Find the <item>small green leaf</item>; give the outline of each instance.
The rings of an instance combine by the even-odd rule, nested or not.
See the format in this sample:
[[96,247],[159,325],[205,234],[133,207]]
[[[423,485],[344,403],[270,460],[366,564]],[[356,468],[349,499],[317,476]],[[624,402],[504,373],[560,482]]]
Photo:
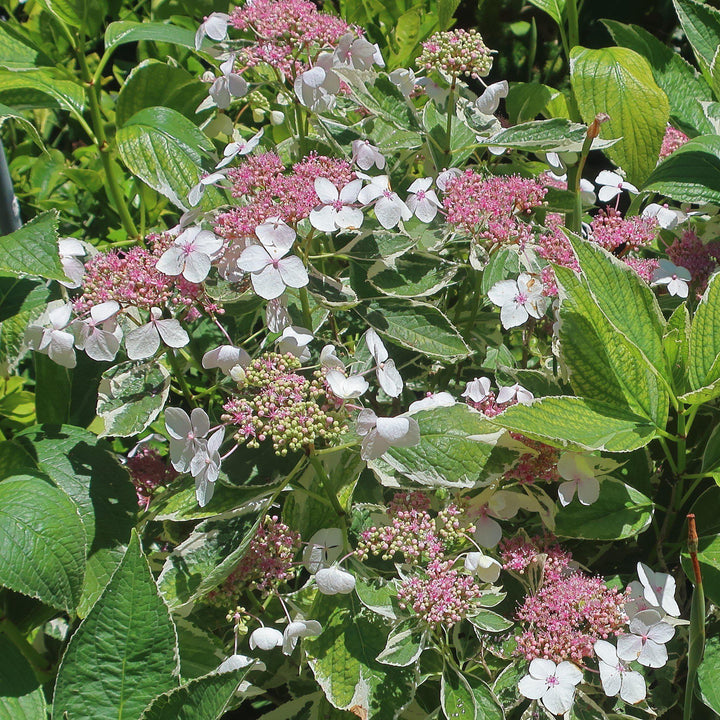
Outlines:
[[192,49],[195,47],[194,32],[188,29],[160,22],[146,22],[119,21],[109,24],[105,32],[105,46],[107,51],[123,44],[142,41],[164,42],[178,45]]
[[656,165],[669,114],[668,98],[655,82],[650,65],[644,57],[627,48],[589,49],[577,46],[570,53],[572,86],[582,118],[587,124],[591,123],[598,113],[607,113],[611,119],[601,125],[600,136],[604,138],[621,138],[617,143],[605,150],[608,157],[625,171],[630,182],[639,185],[647,178]]
[[[562,92],[552,87],[535,82],[528,83],[512,83],[506,101],[507,111],[512,122],[516,124],[532,121],[540,114],[547,118],[554,117],[568,118],[565,96]],[[554,106],[562,103],[565,107],[565,112],[561,114],[553,112]]]
[[464,676],[451,668],[445,667],[441,679],[441,707],[447,720],[475,720],[478,716],[478,708],[474,693]]
[[674,310],[667,323],[663,336],[663,346],[667,364],[672,376],[674,388],[684,389],[687,381],[687,370],[689,358],[690,318],[686,303],[682,303]]
[[29,38],[24,36],[14,28],[10,26],[10,22],[3,22],[0,26],[0,67],[15,70],[26,70],[35,68],[39,65],[50,64],[50,60]]
[[354,310],[382,335],[407,348],[419,353],[451,362],[468,356],[470,352],[463,339],[445,315],[432,305],[418,302],[390,300],[370,303],[368,307],[360,306]]
[[453,17],[460,3],[460,0],[439,0],[438,7],[438,14],[439,30],[442,31],[448,30],[454,24]]
[[339,279],[335,279],[320,273],[313,269],[309,272],[309,282],[306,289],[321,306],[337,310],[340,309],[348,309],[356,306],[359,301],[356,294],[346,281]]
[[103,378],[98,390],[97,415],[103,419],[105,427],[101,436],[130,437],[139,434],[155,420],[163,408],[169,394],[171,375],[161,363],[140,363],[129,361],[115,366],[103,373]]
[[561,537],[578,538],[594,540],[617,540],[635,536],[647,529],[651,522],[654,510],[653,502],[642,493],[619,481],[611,478],[606,478],[601,481],[599,499],[591,505],[585,507],[576,498],[567,506],[559,509],[555,519],[555,534]]
[[711,65],[720,42],[720,12],[705,3],[694,0],[672,0],[683,30],[692,47],[701,69],[704,74],[709,72]]
[[0,634],[0,720],[47,720],[47,710],[43,690],[27,660],[4,634]]
[[6,120],[10,119],[19,124],[28,134],[33,141],[43,152],[47,152],[44,144],[37,130],[33,124],[22,115],[6,105],[0,103],[0,128]]
[[377,661],[386,665],[401,667],[406,667],[416,662],[423,650],[426,642],[426,632],[417,626],[417,622],[414,617],[404,621],[394,628],[388,636],[386,645],[382,652],[376,657]]
[[35,369],[36,385],[36,413],[38,422],[44,424],[60,425],[69,421],[72,386],[72,370],[55,363],[47,355],[40,353],[34,353],[33,357]]
[[35,218],[13,233],[0,237],[0,271],[21,275],[22,274],[38,276],[53,280],[67,280],[60,261],[57,242],[58,215],[56,211],[48,211]]
[[531,4],[534,5],[549,14],[558,25],[562,26],[563,22],[563,15],[565,7],[565,0],[530,0]]
[[54,487],[45,479],[39,476],[23,475],[0,481],[0,546],[4,548],[0,556],[0,585],[36,598],[53,607],[72,613],[79,602],[84,575],[87,538],[76,508],[64,492]]
[[11,71],[0,71],[0,102],[13,107],[16,110],[22,110],[40,108],[58,108],[82,114],[84,110],[85,100],[85,92],[79,83],[62,78],[52,69],[38,69],[19,72]]
[[720,274],[716,274],[710,281],[706,290],[697,308],[691,325],[690,336],[689,379],[691,388],[695,390],[710,385],[720,378]]
[[504,632],[513,626],[513,622],[494,612],[489,610],[483,610],[467,618],[472,625],[483,632]]
[[167,607],[159,594],[137,536],[134,532],[131,541],[123,559],[105,590],[72,637],[63,657],[56,681],[52,716],[69,720],[128,720],[139,717],[148,704],[160,694],[178,686],[178,657],[176,632]]
[[99,24],[106,14],[108,9],[106,0],[45,0],[48,10],[63,22],[76,28],[82,28],[84,32],[92,35],[94,31],[94,26]]
[[384,294],[393,297],[404,297],[411,298],[431,296],[451,284],[453,278],[458,270],[457,266],[442,262],[438,258],[413,254],[398,258],[390,267],[381,261],[369,268],[367,277],[369,282],[377,289]]

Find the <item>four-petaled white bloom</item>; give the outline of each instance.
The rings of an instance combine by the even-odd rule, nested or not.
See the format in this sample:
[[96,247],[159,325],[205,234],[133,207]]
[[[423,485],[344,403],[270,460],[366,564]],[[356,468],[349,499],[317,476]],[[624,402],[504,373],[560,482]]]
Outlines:
[[[218,170],[215,172],[203,175],[195,186],[192,187],[188,193],[188,201],[193,208],[199,204],[207,187],[211,185],[217,185],[226,179],[227,170]],[[196,208],[196,211],[200,212],[201,208]]]
[[257,147],[264,133],[264,128],[262,128],[257,133],[247,140],[243,139],[242,137],[238,136],[226,146],[223,153],[224,157],[216,166],[218,169],[223,167],[230,163],[236,156],[243,156],[248,154]]
[[333,232],[339,229],[358,229],[362,224],[364,216],[362,210],[353,206],[362,187],[362,180],[358,179],[349,182],[339,191],[331,181],[325,178],[315,178],[314,187],[322,205],[312,210],[310,214],[310,222],[313,227],[324,232]]
[[551,713],[558,715],[569,712],[572,707],[575,693],[575,686],[581,682],[583,675],[581,670],[575,665],[568,661],[563,661],[557,665],[551,660],[537,658],[531,661],[528,674],[521,679],[518,685],[519,692],[529,699],[540,700],[545,708]]
[[389,354],[384,344],[374,329],[370,328],[365,334],[365,338],[369,351],[377,364],[376,371],[376,376],[381,387],[386,394],[391,397],[395,397],[399,396],[403,388],[403,380],[393,360],[389,359]]
[[244,368],[248,366],[251,360],[250,356],[244,349],[230,345],[223,345],[204,353],[202,360],[202,366],[206,369],[219,368],[224,374],[229,375],[232,369],[239,365]]
[[195,36],[195,49],[200,50],[205,35],[217,42],[223,41],[227,36],[227,28],[230,18],[227,13],[214,12],[207,16],[199,26]]
[[653,271],[652,278],[652,285],[666,285],[670,295],[677,296],[681,298],[687,298],[689,291],[688,284],[692,278],[690,273],[686,268],[676,265],[670,261],[662,258],[659,262],[659,267]]
[[170,457],[173,468],[179,472],[188,472],[193,459],[202,446],[202,440],[210,430],[209,418],[205,411],[200,408],[193,409],[190,416],[181,408],[167,407],[165,411],[165,425],[170,437]]
[[282,633],[278,630],[274,628],[264,627],[260,627],[253,631],[249,638],[249,645],[251,649],[260,649],[266,651],[272,650],[273,648],[282,646],[284,638]]
[[461,397],[469,398],[471,401],[479,403],[487,399],[490,393],[491,381],[486,377],[480,377],[468,382],[465,389],[461,395]]
[[663,667],[669,658],[665,644],[676,634],[673,626],[663,621],[660,613],[653,609],[636,613],[629,623],[630,634],[623,634],[618,637],[617,649],[618,655],[622,660],[629,661],[637,660],[641,665],[653,668]]
[[297,644],[298,640],[302,637],[317,636],[322,632],[322,626],[317,620],[302,620],[292,622],[287,625],[283,634],[283,653],[287,655],[291,654]]
[[636,194],[639,192],[635,186],[627,181],[620,174],[607,170],[603,170],[597,176],[595,182],[597,185],[601,186],[598,195],[599,200],[606,203],[613,199],[624,190]]
[[361,396],[368,390],[369,386],[368,382],[361,375],[354,375],[347,377],[343,373],[338,370],[330,370],[325,374],[325,379],[334,395],[345,400],[357,398]]
[[282,335],[276,340],[277,351],[282,354],[290,353],[303,362],[309,359],[311,356],[309,348],[307,347],[314,337],[311,331],[299,326],[289,326],[284,328]]
[[363,170],[368,171],[374,164],[380,171],[386,166],[386,160],[378,148],[366,140],[359,139],[352,142],[352,160]]
[[470,552],[465,556],[464,566],[465,570],[477,576],[484,582],[494,583],[499,577],[502,566],[497,560],[480,552]]
[[298,75],[294,83],[294,91],[300,102],[314,112],[320,112],[331,109],[335,104],[336,96],[340,89],[340,78],[334,70],[336,60],[333,54],[328,52],[321,52],[318,56],[313,67]]
[[642,585],[639,581],[632,581],[628,586],[630,599],[624,605],[623,609],[629,620],[639,613],[646,610],[652,609],[654,606],[645,599],[644,594],[644,589]]
[[51,360],[64,367],[71,368],[76,367],[76,358],[74,349],[75,337],[66,330],[73,310],[71,304],[59,300],[49,303],[43,315],[25,329],[25,341],[32,350],[49,356]]
[[405,98],[408,98],[414,92],[416,78],[415,74],[411,69],[405,68],[399,68],[392,71],[388,76],[390,81],[397,86],[400,91]]
[[340,556],[343,549],[344,542],[341,529],[337,528],[324,528],[319,530],[311,537],[303,551],[302,560],[304,566],[311,574],[315,574],[322,568],[331,566]]
[[442,205],[434,190],[430,189],[432,182],[432,178],[422,178],[414,181],[408,189],[409,194],[406,203],[411,212],[420,220],[427,223],[431,222],[437,214],[438,210]]
[[525,323],[530,316],[537,319],[541,318],[546,311],[549,304],[549,298],[543,295],[543,285],[539,279],[527,273],[521,273],[516,280],[509,279],[495,283],[488,292],[488,298],[496,305],[501,307],[500,317],[503,328],[507,329],[519,326]]
[[359,201],[364,205],[374,204],[376,218],[385,229],[390,229],[396,226],[401,219],[407,221],[412,217],[412,213],[406,204],[395,192],[390,189],[388,175],[383,175],[370,178],[370,183],[361,189],[358,195]]
[[680,610],[674,597],[676,586],[675,580],[671,575],[652,571],[648,566],[639,562],[637,566],[638,577],[643,587],[644,593],[644,598],[654,607],[660,607],[669,615],[677,617],[680,615]]
[[355,586],[355,577],[335,564],[333,566],[319,569],[315,574],[315,581],[319,591],[323,594],[327,595],[342,594],[348,594],[352,592]]
[[119,304],[113,300],[90,307],[90,317],[85,320],[76,320],[71,326],[75,334],[75,343],[77,348],[85,351],[90,358],[99,361],[110,361],[114,359],[118,351],[122,334],[115,317],[120,309]]
[[502,527],[494,518],[506,520],[515,516],[523,505],[527,503],[529,497],[505,490],[495,490],[487,499],[480,509],[479,517],[474,521],[475,529],[474,538],[478,545],[488,548],[496,547],[502,537]]
[[185,279],[193,283],[200,283],[206,278],[210,270],[213,258],[221,249],[223,245],[223,240],[210,231],[204,230],[199,226],[194,226],[185,230],[174,240],[172,245],[165,251],[156,264],[156,268],[161,272],[167,275],[174,276],[182,274]]
[[492,84],[488,86],[483,93],[475,102],[475,106],[477,110],[485,115],[493,115],[498,108],[501,99],[507,97],[509,92],[509,85],[507,80],[503,80]]
[[391,447],[408,447],[416,445],[420,442],[420,435],[418,423],[414,418],[403,416],[393,418],[379,417],[370,409],[365,409],[359,412],[357,420],[357,432],[363,439],[361,447],[361,458],[366,461],[378,458],[386,452]]
[[371,69],[374,63],[383,68],[385,64],[379,48],[377,44],[372,44],[366,39],[362,37],[356,37],[351,33],[347,33],[340,38],[334,53],[335,58],[339,64],[361,70],[367,70]]
[[150,319],[148,323],[128,332],[125,338],[125,344],[128,357],[132,360],[144,359],[153,356],[160,346],[161,340],[170,347],[175,348],[183,347],[189,343],[189,337],[176,318],[162,319],[162,311],[154,306],[150,311]]
[[233,72],[235,60],[235,54],[232,54],[228,59],[219,66],[219,68],[222,74],[216,78],[209,89],[209,94],[216,106],[220,109],[225,109],[230,106],[233,97],[242,97],[248,93],[248,84],[241,74]]
[[660,226],[665,229],[669,230],[673,229],[681,222],[688,217],[679,210],[669,208],[666,204],[662,205],[655,203],[650,203],[642,210],[642,217],[647,218],[655,218]]
[[345,365],[337,356],[335,352],[335,345],[329,344],[323,347],[320,354],[320,363],[322,367],[328,370],[337,370],[343,373],[345,372]]
[[561,455],[557,464],[558,473],[566,482],[560,484],[558,488],[558,495],[562,505],[567,506],[572,500],[576,492],[580,503],[584,505],[591,505],[599,498],[599,482],[598,477],[607,472],[607,464],[600,458],[595,458],[586,454],[577,452],[566,452]]
[[219,450],[224,438],[225,427],[221,427],[209,437],[207,441],[201,440],[197,451],[190,461],[190,473],[195,479],[196,497],[201,508],[207,505],[213,496],[215,483],[219,475],[221,460]]
[[515,385],[500,387],[496,398],[497,404],[503,404],[516,400],[518,404],[530,405],[534,398],[534,394],[517,383],[513,384]]
[[58,282],[69,289],[74,289],[80,287],[85,270],[84,263],[79,259],[88,253],[80,241],[74,238],[62,238],[58,240],[59,255],[62,266],[68,280]]
[[299,288],[308,284],[309,277],[301,258],[295,255],[288,255],[296,236],[295,231],[278,218],[273,218],[255,228],[255,232],[261,244],[248,246],[241,255],[238,261],[239,267],[249,273],[254,290],[262,298],[272,300],[282,295],[286,287]]
[[646,686],[644,677],[638,672],[630,669],[626,664],[621,661],[615,648],[612,644],[604,640],[597,640],[594,645],[594,650],[599,659],[599,668],[601,681],[605,694],[610,697],[620,695],[621,700],[634,705],[646,698]]

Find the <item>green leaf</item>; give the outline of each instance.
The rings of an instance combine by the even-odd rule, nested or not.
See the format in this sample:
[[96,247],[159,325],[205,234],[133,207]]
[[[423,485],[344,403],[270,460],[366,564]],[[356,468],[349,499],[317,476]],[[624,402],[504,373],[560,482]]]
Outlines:
[[0,271],[20,275],[24,274],[38,276],[53,280],[67,280],[60,261],[57,242],[58,213],[53,210],[41,214],[13,233],[0,237]]
[[[10,119],[19,124],[28,134],[32,140],[43,152],[47,152],[44,144],[37,130],[34,125],[19,113],[6,105],[0,103],[0,128],[6,120]],[[0,35],[0,40],[2,39]]]
[[140,433],[155,420],[164,406],[169,394],[171,377],[167,369],[160,363],[139,363],[131,361],[114,366],[105,372],[98,391],[97,414],[103,419],[105,426],[100,436],[131,437]]
[[694,514],[696,519],[696,527],[700,536],[712,536],[720,534],[720,515],[717,511],[718,505],[720,501],[720,488],[716,485],[704,491],[694,502],[689,512]]
[[333,309],[348,309],[356,306],[359,301],[356,294],[348,284],[346,280],[341,279],[335,279],[322,274],[312,268],[309,274],[309,282],[307,286],[308,291],[321,306]]
[[582,118],[589,125],[598,113],[607,113],[611,118],[601,125],[600,136],[604,138],[622,138],[605,152],[608,157],[625,171],[630,182],[640,186],[656,165],[669,114],[668,98],[655,82],[650,65],[646,59],[632,50],[624,48],[589,49],[577,46],[570,53],[572,86]]
[[470,623],[475,627],[484,632],[503,632],[512,627],[514,623],[495,612],[488,610],[483,610],[467,618]]
[[107,2],[101,2],[97,0],[44,0],[49,11],[65,23],[77,28],[81,28],[83,32],[92,35],[94,31],[94,26],[98,25],[106,15],[108,9]]
[[[703,453],[701,470],[703,473],[720,469],[720,423],[713,428],[705,445]],[[716,531],[720,533],[720,525]]]
[[43,690],[27,660],[4,634],[0,634],[0,720],[47,720],[47,710]]
[[686,303],[681,303],[673,312],[667,323],[663,336],[663,347],[668,367],[672,375],[673,387],[683,389],[686,384],[687,371],[689,356],[690,319]]
[[353,708],[354,713],[369,720],[393,720],[412,699],[415,683],[415,671],[412,667],[402,668],[380,664],[376,659],[385,647],[387,632],[382,619],[366,610],[354,595],[332,596],[318,595],[311,616],[322,624],[323,631],[319,636],[305,638],[303,644],[316,680],[333,706],[342,709]]
[[369,268],[367,278],[371,285],[384,294],[393,297],[405,297],[410,298],[431,296],[449,285],[458,270],[457,266],[440,261],[437,257],[432,257],[413,254],[398,258],[390,267],[382,261],[377,262]]
[[185,541],[176,547],[166,560],[158,581],[160,590],[171,609],[179,608],[213,589],[229,575],[243,557],[265,513],[265,502],[260,510],[255,506],[243,515],[229,519],[213,518],[200,523]]
[[461,118],[454,116],[451,130],[450,141],[451,159],[446,159],[442,152],[448,147],[447,132],[447,116],[439,111],[434,102],[428,102],[425,106],[423,112],[423,123],[426,132],[431,140],[430,148],[437,163],[444,161],[447,166],[457,166],[462,164],[472,153],[477,146],[476,134]]
[[130,72],[117,97],[116,112],[116,121],[119,128],[139,110],[157,105],[158,98],[162,96],[163,106],[177,111],[192,121],[196,118],[195,109],[207,97],[208,85],[181,68],[151,58],[143,61]]
[[16,70],[32,69],[39,65],[50,64],[50,60],[30,40],[15,29],[7,22],[3,22],[0,26],[0,67]]
[[691,389],[696,389],[710,385],[720,377],[720,274],[716,274],[710,281],[706,290],[697,308],[691,325],[690,336],[689,378]]
[[[574,123],[564,118],[551,118],[553,119],[525,122],[510,128],[504,129],[488,138],[483,140],[482,145],[487,146],[496,146],[511,149],[518,149],[535,152],[579,152],[582,148],[587,132],[587,126],[578,123]],[[609,139],[593,139],[592,149],[598,149],[607,148],[619,141],[609,135]]]
[[651,422],[627,410],[601,402],[578,397],[559,396],[543,398],[535,401],[529,406],[519,404],[511,407],[492,419],[493,424],[560,448],[583,450],[605,450],[611,452],[628,452],[646,446],[655,436],[655,429]]
[[382,652],[376,658],[378,662],[388,665],[399,667],[406,667],[415,663],[424,649],[426,640],[426,632],[418,626],[416,618],[411,618],[402,622],[389,633],[386,645]]
[[716,713],[720,715],[720,684],[718,684],[718,677],[720,677],[720,638],[717,636],[709,636],[706,641],[703,659],[699,666],[697,674],[698,685],[702,701]]
[[[552,87],[535,82],[528,83],[511,83],[509,93],[505,103],[511,121],[516,124],[534,120],[538,114],[548,118],[555,117],[568,118],[567,105],[566,99],[562,92]],[[563,112],[557,113],[557,106],[563,106]]]
[[418,44],[421,38],[421,11],[418,7],[411,8],[398,17],[392,32],[392,38],[394,42],[390,47],[397,46],[397,51],[391,49],[392,63],[394,65],[401,66],[411,61],[414,51]]
[[482,718],[482,720],[505,720],[505,715],[502,708],[489,686],[484,682],[469,674],[465,676],[474,694],[478,710],[478,718]]
[[[169,199],[179,208],[186,209],[188,192],[199,180],[204,161],[213,151],[213,147],[206,135],[189,120],[178,112],[169,108],[152,107],[143,109],[133,115],[116,133],[116,142],[120,156],[130,171],[151,187]],[[220,196],[216,188],[208,188],[203,197],[203,204],[216,201]]]
[[559,26],[563,26],[563,15],[565,7],[565,0],[530,0],[531,4],[541,9],[550,15]]
[[439,30],[442,31],[448,30],[454,24],[453,17],[460,3],[460,0],[439,0],[438,5],[438,14]]
[[445,315],[432,305],[418,302],[390,300],[370,303],[368,307],[359,307],[354,310],[379,333],[400,345],[419,353],[451,362],[468,356],[470,352],[463,339]]
[[650,64],[655,81],[667,96],[670,104],[670,117],[687,131],[703,134],[713,132],[712,126],[703,113],[701,103],[713,101],[712,91],[705,81],[683,57],[642,27],[635,25],[628,25],[612,20],[602,20],[617,44],[631,49],[645,57]]
[[191,49],[195,49],[194,31],[169,24],[157,22],[146,22],[118,21],[112,23],[106,28],[104,36],[106,51],[113,49],[122,44],[144,41],[163,42],[182,46]]
[[653,502],[642,493],[619,481],[611,478],[606,478],[601,481],[599,499],[591,505],[585,507],[576,499],[569,505],[558,510],[555,520],[555,534],[561,537],[601,540],[617,540],[633,537],[646,530],[650,525],[654,510]]
[[140,720],[217,720],[222,717],[233,699],[238,687],[251,667],[235,671],[222,673],[211,673],[195,679],[180,687],[157,697],[140,716]]
[[677,201],[700,204],[720,202],[720,138],[716,135],[708,135],[695,138],[684,144],[657,166],[647,179],[643,189],[665,195]]
[[53,717],[62,718],[66,714],[68,720],[84,720],[91,717],[97,720],[130,720],[136,718],[156,696],[178,686],[178,657],[176,632],[167,607],[158,592],[137,535],[133,533],[128,549],[107,587],[72,637],[61,662],[55,687]]
[[38,422],[56,425],[62,424],[68,421],[70,412],[72,381],[72,371],[52,361],[47,355],[40,353],[34,353],[33,357],[35,369],[36,385],[36,412]]
[[475,720],[478,716],[478,708],[474,693],[463,675],[451,668],[446,666],[441,677],[441,707],[447,720]]
[[85,94],[81,85],[58,76],[57,72],[47,69],[16,71],[0,71],[0,101],[18,110],[41,108],[58,108],[82,114],[84,110],[85,100]]
[[355,589],[358,597],[364,606],[375,613],[393,620],[397,620],[397,614],[395,608],[397,596],[397,586],[396,581],[385,581],[378,578],[367,578],[357,577]]
[[371,85],[349,83],[353,93],[360,104],[387,122],[401,130],[420,130],[421,128],[414,110],[398,89],[387,77],[378,76]]
[[405,448],[393,447],[378,460],[370,461],[369,466],[382,477],[392,473],[401,473],[413,483],[434,487],[468,488],[475,485],[492,451],[498,436],[497,429],[481,415],[472,411],[465,403],[458,403],[452,406],[420,411],[414,415],[420,428],[420,444]]
[[694,52],[703,73],[708,73],[718,47],[720,43],[720,12],[704,3],[693,0],[672,0],[683,30]]
[[4,548],[0,556],[0,584],[11,589],[38,599],[51,606],[72,613],[79,601],[84,576],[87,537],[75,506],[64,493],[39,476],[23,475],[9,478],[0,482],[0,546]]

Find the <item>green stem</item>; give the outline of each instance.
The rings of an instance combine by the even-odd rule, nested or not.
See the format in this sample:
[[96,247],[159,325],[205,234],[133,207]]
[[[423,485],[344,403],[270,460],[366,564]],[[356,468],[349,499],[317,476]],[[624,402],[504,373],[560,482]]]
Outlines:
[[665,455],[667,461],[671,468],[674,475],[678,475],[678,468],[676,464],[665,439],[666,438],[660,437],[659,441]]
[[[566,0],[565,7],[568,29],[567,40],[570,51],[576,46],[579,45],[579,20],[578,15],[577,0]],[[568,53],[568,62],[569,60],[569,51]]]
[[97,86],[90,72],[84,52],[84,40],[78,33],[76,54],[79,63],[82,79],[86,86],[86,94],[90,111],[92,128],[106,177],[107,188],[126,232],[130,237],[139,238],[138,232],[130,213],[120,186],[120,181],[111,157],[110,147],[105,132],[104,124],[101,114]]
[[309,460],[316,472],[320,480],[322,486],[333,508],[338,516],[345,522],[346,512],[340,503],[320,459],[316,455],[314,450],[311,446],[310,451]]
[[678,416],[677,433],[680,438],[677,444],[677,470],[678,474],[682,474],[686,467],[686,438],[685,415],[681,413]]
[[693,706],[695,689],[698,668],[703,658],[706,634],[705,623],[706,608],[701,570],[697,557],[698,547],[698,537],[695,522],[695,516],[691,514],[688,518],[688,549],[693,567],[694,585],[691,606],[687,662],[688,666],[683,714],[683,720],[690,720],[693,716]]
[[178,358],[174,349],[168,347],[167,355],[175,377],[179,384],[186,402],[193,408],[198,406],[194,398],[187,382],[178,362]]
[[9,618],[5,617],[0,617],[0,631],[12,642],[28,661],[32,667],[37,678],[42,684],[52,678],[51,664],[30,644],[26,638]]
[[303,315],[303,319],[306,328],[312,332],[313,329],[312,324],[312,317],[310,309],[308,293],[306,287],[304,287],[299,289],[299,294]]
[[456,78],[453,77],[448,96],[447,103],[447,115],[446,130],[445,134],[446,138],[446,147],[443,154],[443,166],[446,168],[450,167],[452,155],[452,123],[455,112],[455,100]]
[[579,161],[576,165],[568,169],[568,189],[572,191],[574,195],[574,205],[572,213],[570,214],[568,226],[572,232],[579,234],[581,230],[582,208],[582,199],[580,185],[585,164],[592,145],[593,135],[588,131],[584,140]]

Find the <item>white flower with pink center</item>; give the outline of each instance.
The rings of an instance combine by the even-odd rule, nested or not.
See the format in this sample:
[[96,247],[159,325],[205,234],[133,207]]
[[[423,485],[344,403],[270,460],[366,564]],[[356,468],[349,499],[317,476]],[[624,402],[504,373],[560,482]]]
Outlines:
[[331,181],[325,178],[317,178],[314,182],[314,188],[322,205],[312,210],[310,214],[310,222],[313,227],[323,232],[334,232],[339,229],[357,229],[361,227],[364,217],[362,210],[354,206],[357,201],[359,193],[362,187],[362,180],[358,179],[348,183],[339,191]]
[[650,609],[638,613],[630,620],[629,625],[630,634],[623,634],[618,637],[618,643],[617,652],[620,659],[626,661],[637,661],[642,665],[653,668],[663,667],[667,663],[668,655],[665,645],[676,634],[673,626],[663,621],[661,614],[654,609]]
[[75,335],[75,344],[78,349],[84,350],[90,358],[99,361],[110,361],[114,359],[119,349],[122,332],[117,323],[116,315],[120,309],[119,304],[113,300],[90,307],[90,317],[85,320],[77,320],[71,325]]
[[379,417],[370,409],[364,409],[359,414],[357,420],[357,432],[363,439],[361,449],[361,458],[366,461],[378,458],[392,447],[409,447],[419,444],[420,440],[419,425],[414,418],[403,416],[393,418]]
[[359,139],[352,142],[352,160],[363,170],[368,171],[374,164],[380,171],[386,166],[386,159],[376,146],[372,145],[369,141]]
[[575,686],[581,682],[583,677],[582,671],[575,665],[567,660],[556,665],[552,660],[537,658],[530,663],[529,674],[523,677],[518,684],[518,689],[523,696],[535,700],[540,700],[545,708],[552,714],[559,715],[569,712],[572,707],[575,693]]
[[214,12],[207,16],[199,26],[195,36],[195,49],[200,51],[205,36],[217,42],[225,40],[227,36],[227,27],[231,17],[226,13]]
[[369,178],[371,183],[362,188],[358,195],[358,200],[364,205],[374,204],[375,214],[381,225],[386,229],[390,229],[396,226],[401,219],[407,221],[412,217],[412,213],[404,201],[390,188],[388,175]]
[[503,328],[508,329],[522,325],[531,317],[538,319],[543,316],[549,305],[549,298],[543,295],[543,286],[541,280],[527,273],[521,273],[516,281],[511,279],[498,282],[488,291],[488,297],[496,305],[501,307],[501,321]]
[[624,190],[634,194],[639,192],[636,186],[630,183],[617,173],[603,169],[596,178],[595,183],[601,187],[598,193],[598,199],[602,202],[607,203],[620,194]]
[[597,640],[594,645],[594,650],[599,659],[599,670],[604,693],[611,698],[619,694],[621,699],[630,704],[635,704],[645,699],[646,695],[646,687],[645,680],[639,672],[631,670],[626,664],[621,661],[615,648],[612,644],[604,640]]
[[560,457],[557,464],[558,473],[566,482],[561,483],[558,488],[558,495],[562,505],[567,506],[573,499],[576,492],[580,503],[584,505],[591,505],[598,499],[600,484],[598,478],[612,469],[603,459],[593,457],[583,453],[573,452],[565,452]]
[[643,587],[645,600],[650,603],[653,607],[660,607],[669,615],[677,617],[680,615],[680,610],[674,597],[676,586],[675,580],[671,575],[663,573],[655,572],[646,565],[642,563],[638,563],[637,568],[639,579]]
[[162,312],[158,307],[151,308],[149,322],[128,332],[125,338],[125,344],[128,358],[132,360],[139,360],[148,358],[155,354],[160,347],[161,341],[166,345],[172,348],[178,348],[183,347],[189,343],[189,337],[176,318],[163,319]]
[[422,178],[414,181],[408,189],[409,195],[406,202],[407,206],[416,217],[423,222],[429,223],[434,219],[437,214],[438,210],[442,205],[434,190],[430,189],[432,184],[432,178]]
[[300,288],[308,284],[309,278],[307,271],[301,259],[295,255],[288,255],[296,236],[295,231],[280,219],[274,218],[258,226],[255,232],[261,244],[248,246],[242,253],[238,261],[238,267],[249,273],[254,291],[262,298],[270,300],[280,297],[287,287]]
[[220,251],[223,245],[223,240],[209,231],[203,230],[198,226],[193,226],[182,232],[160,258],[156,264],[158,270],[166,275],[175,276],[182,274],[184,278],[190,282],[199,283],[206,278],[210,270],[214,256]]
[[382,341],[374,329],[370,328],[366,333],[365,338],[369,351],[377,364],[376,375],[379,383],[384,392],[391,397],[398,397],[402,391],[404,384],[401,376],[395,365],[395,363],[389,356],[388,352]]
[[676,265],[669,260],[661,259],[659,262],[659,267],[652,273],[652,286],[665,284],[670,295],[682,298],[687,298],[689,291],[688,284],[692,278],[690,273],[686,268]]
[[204,438],[210,430],[209,416],[200,408],[193,409],[190,416],[181,408],[167,407],[165,411],[165,425],[170,438],[170,457],[173,468],[179,472],[187,472],[190,468],[191,463],[200,448]]
[[42,316],[32,324],[28,326],[25,332],[25,341],[32,350],[49,356],[52,361],[64,367],[71,368],[76,367],[76,360],[74,348],[75,338],[67,329],[72,312],[72,307],[70,303],[65,303],[59,300],[50,302]]

